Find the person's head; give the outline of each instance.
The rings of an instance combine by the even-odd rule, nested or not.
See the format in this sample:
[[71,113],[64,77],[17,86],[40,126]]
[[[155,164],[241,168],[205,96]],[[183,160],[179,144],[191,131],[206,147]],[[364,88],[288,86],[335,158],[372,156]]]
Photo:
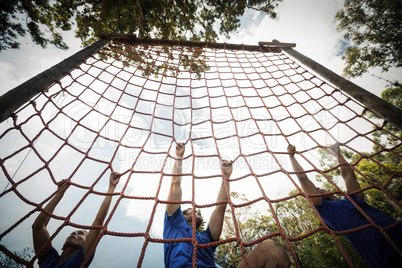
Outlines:
[[[186,219],[191,227],[192,225],[192,208],[188,208],[183,211],[183,214]],[[196,212],[196,228],[197,230],[200,226],[203,220],[203,219],[200,212]]]
[[78,249],[79,249],[84,246],[88,232],[85,230],[77,230],[73,232],[66,238],[62,250],[67,249],[65,248],[72,247]]
[[[330,195],[327,195],[323,196],[323,198],[329,201],[335,201],[340,199],[333,194]],[[321,188],[317,188],[318,192],[321,194],[325,193],[329,193],[330,192],[326,190]]]

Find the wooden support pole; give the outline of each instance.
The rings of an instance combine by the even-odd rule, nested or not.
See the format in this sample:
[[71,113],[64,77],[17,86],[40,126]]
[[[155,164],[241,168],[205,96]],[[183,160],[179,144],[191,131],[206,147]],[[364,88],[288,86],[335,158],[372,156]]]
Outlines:
[[84,62],[90,56],[110,42],[108,39],[101,39],[90,46],[85,48],[47,70],[30,79],[22,84],[9,91],[0,97],[0,123],[5,120],[24,104],[32,99],[36,95],[60,80],[80,64]]
[[[222,49],[240,50],[253,51],[260,51],[263,45],[248,45],[242,44],[224,43],[210,42],[198,41],[180,40],[158,39],[154,39],[146,37],[144,38],[138,38],[134,35],[129,34],[113,33],[108,34],[101,34],[101,38],[120,39],[125,39],[131,43],[159,45],[176,45],[194,47],[204,47]],[[264,46],[273,49],[272,52],[280,52],[280,50],[275,50],[275,48],[289,47],[293,47],[297,44],[291,43],[269,42],[262,42]]]
[[[402,130],[402,110],[387,102],[357,85],[342,77],[318,63],[295,50],[290,47],[285,47],[281,49],[304,65],[306,66],[327,80],[342,91],[356,100],[385,120],[401,130]],[[279,41],[273,40],[274,43]]]

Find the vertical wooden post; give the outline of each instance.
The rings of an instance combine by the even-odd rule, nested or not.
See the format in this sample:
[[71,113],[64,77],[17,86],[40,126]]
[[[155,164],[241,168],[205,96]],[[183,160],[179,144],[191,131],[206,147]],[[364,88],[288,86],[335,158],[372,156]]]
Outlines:
[[[342,91],[355,99],[382,118],[401,130],[402,130],[402,111],[396,107],[348,80],[342,77],[318,63],[295,50],[290,47],[283,47],[281,49],[294,58],[327,80]],[[280,41],[274,40],[272,42],[278,42]],[[263,45],[263,42],[258,43]]]
[[36,95],[57,82],[93,54],[112,40],[109,39],[101,39],[90,46],[85,48],[59,63],[41,73],[22,84],[9,91],[0,97],[0,123],[5,120],[24,104],[30,100]]

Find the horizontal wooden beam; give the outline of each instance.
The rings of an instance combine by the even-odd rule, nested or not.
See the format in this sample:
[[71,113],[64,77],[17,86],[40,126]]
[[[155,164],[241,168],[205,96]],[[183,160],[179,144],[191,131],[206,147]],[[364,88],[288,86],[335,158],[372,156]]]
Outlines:
[[225,49],[237,50],[256,51],[260,51],[261,49],[265,52],[281,52],[276,48],[287,47],[293,47],[296,45],[293,43],[288,43],[266,42],[259,42],[259,45],[247,45],[243,44],[223,43],[212,42],[198,41],[180,40],[158,39],[154,39],[146,37],[144,38],[138,38],[134,35],[130,34],[111,33],[109,34],[101,34],[101,38],[114,39],[126,39],[131,43],[140,43],[158,45],[176,45],[194,47],[203,47]]
[[296,45],[296,43],[289,43],[273,42],[267,42],[261,41],[257,43],[261,46],[273,47],[284,48],[295,47]]

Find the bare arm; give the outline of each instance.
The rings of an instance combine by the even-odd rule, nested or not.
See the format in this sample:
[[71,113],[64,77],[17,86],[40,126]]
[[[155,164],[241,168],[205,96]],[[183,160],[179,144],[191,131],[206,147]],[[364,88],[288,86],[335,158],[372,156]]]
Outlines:
[[[181,201],[182,199],[182,191],[181,184],[182,176],[180,175],[182,172],[182,158],[184,154],[185,148],[185,147],[184,143],[178,143],[176,147],[176,157],[178,158],[175,162],[172,172],[174,174],[172,177],[171,185],[168,197],[168,201]],[[180,204],[166,204],[166,209],[168,216],[171,216],[180,206]]]
[[[214,241],[218,241],[222,232],[224,220],[225,211],[228,203],[225,203],[217,205],[211,216],[209,223],[209,227],[213,240]],[[227,191],[226,193],[225,184],[225,180],[230,178],[232,171],[232,162],[230,161],[223,161],[222,164],[222,168],[224,173],[224,177],[222,178],[222,182],[220,190],[218,194],[217,201],[217,202],[226,201],[228,200]]]
[[[301,185],[304,192],[308,194],[319,194],[319,192],[315,185],[311,182],[305,173],[297,173],[296,175]],[[292,165],[294,171],[297,172],[303,172],[304,170],[296,159],[295,156],[296,147],[292,145],[289,145],[288,148],[289,155]],[[322,197],[312,197],[311,200],[314,205],[321,205],[322,203]]]
[[[106,217],[111,203],[112,197],[112,195],[107,195],[104,199],[95,218],[95,219],[92,224],[92,226],[98,226],[103,225],[104,221]],[[88,234],[86,240],[84,247],[84,256],[86,256],[95,242],[97,238],[101,232],[101,229],[91,229]],[[121,175],[121,174],[116,172],[112,172],[110,176],[109,187],[107,193],[113,193],[120,179]]]
[[[38,253],[41,248],[46,242],[50,237],[50,235],[46,227],[51,217],[42,212],[38,216],[34,222],[32,226],[33,236],[33,240],[35,253]],[[63,180],[58,183],[58,191],[56,194],[43,210],[45,210],[50,213],[53,213],[55,208],[63,197],[65,192],[69,186],[67,180]],[[45,256],[52,246],[51,242],[47,247],[45,251],[37,258],[40,259]]]
[[[338,162],[341,164],[345,164],[340,166],[341,174],[345,182],[346,187],[349,192],[360,190],[361,188],[355,176],[354,170],[348,165],[346,161],[343,157],[340,150],[339,145],[339,143],[336,143],[329,147],[329,149],[330,149],[336,154],[338,158]],[[363,192],[359,192],[361,193],[355,194],[355,195],[362,200],[364,200],[364,196]]]

